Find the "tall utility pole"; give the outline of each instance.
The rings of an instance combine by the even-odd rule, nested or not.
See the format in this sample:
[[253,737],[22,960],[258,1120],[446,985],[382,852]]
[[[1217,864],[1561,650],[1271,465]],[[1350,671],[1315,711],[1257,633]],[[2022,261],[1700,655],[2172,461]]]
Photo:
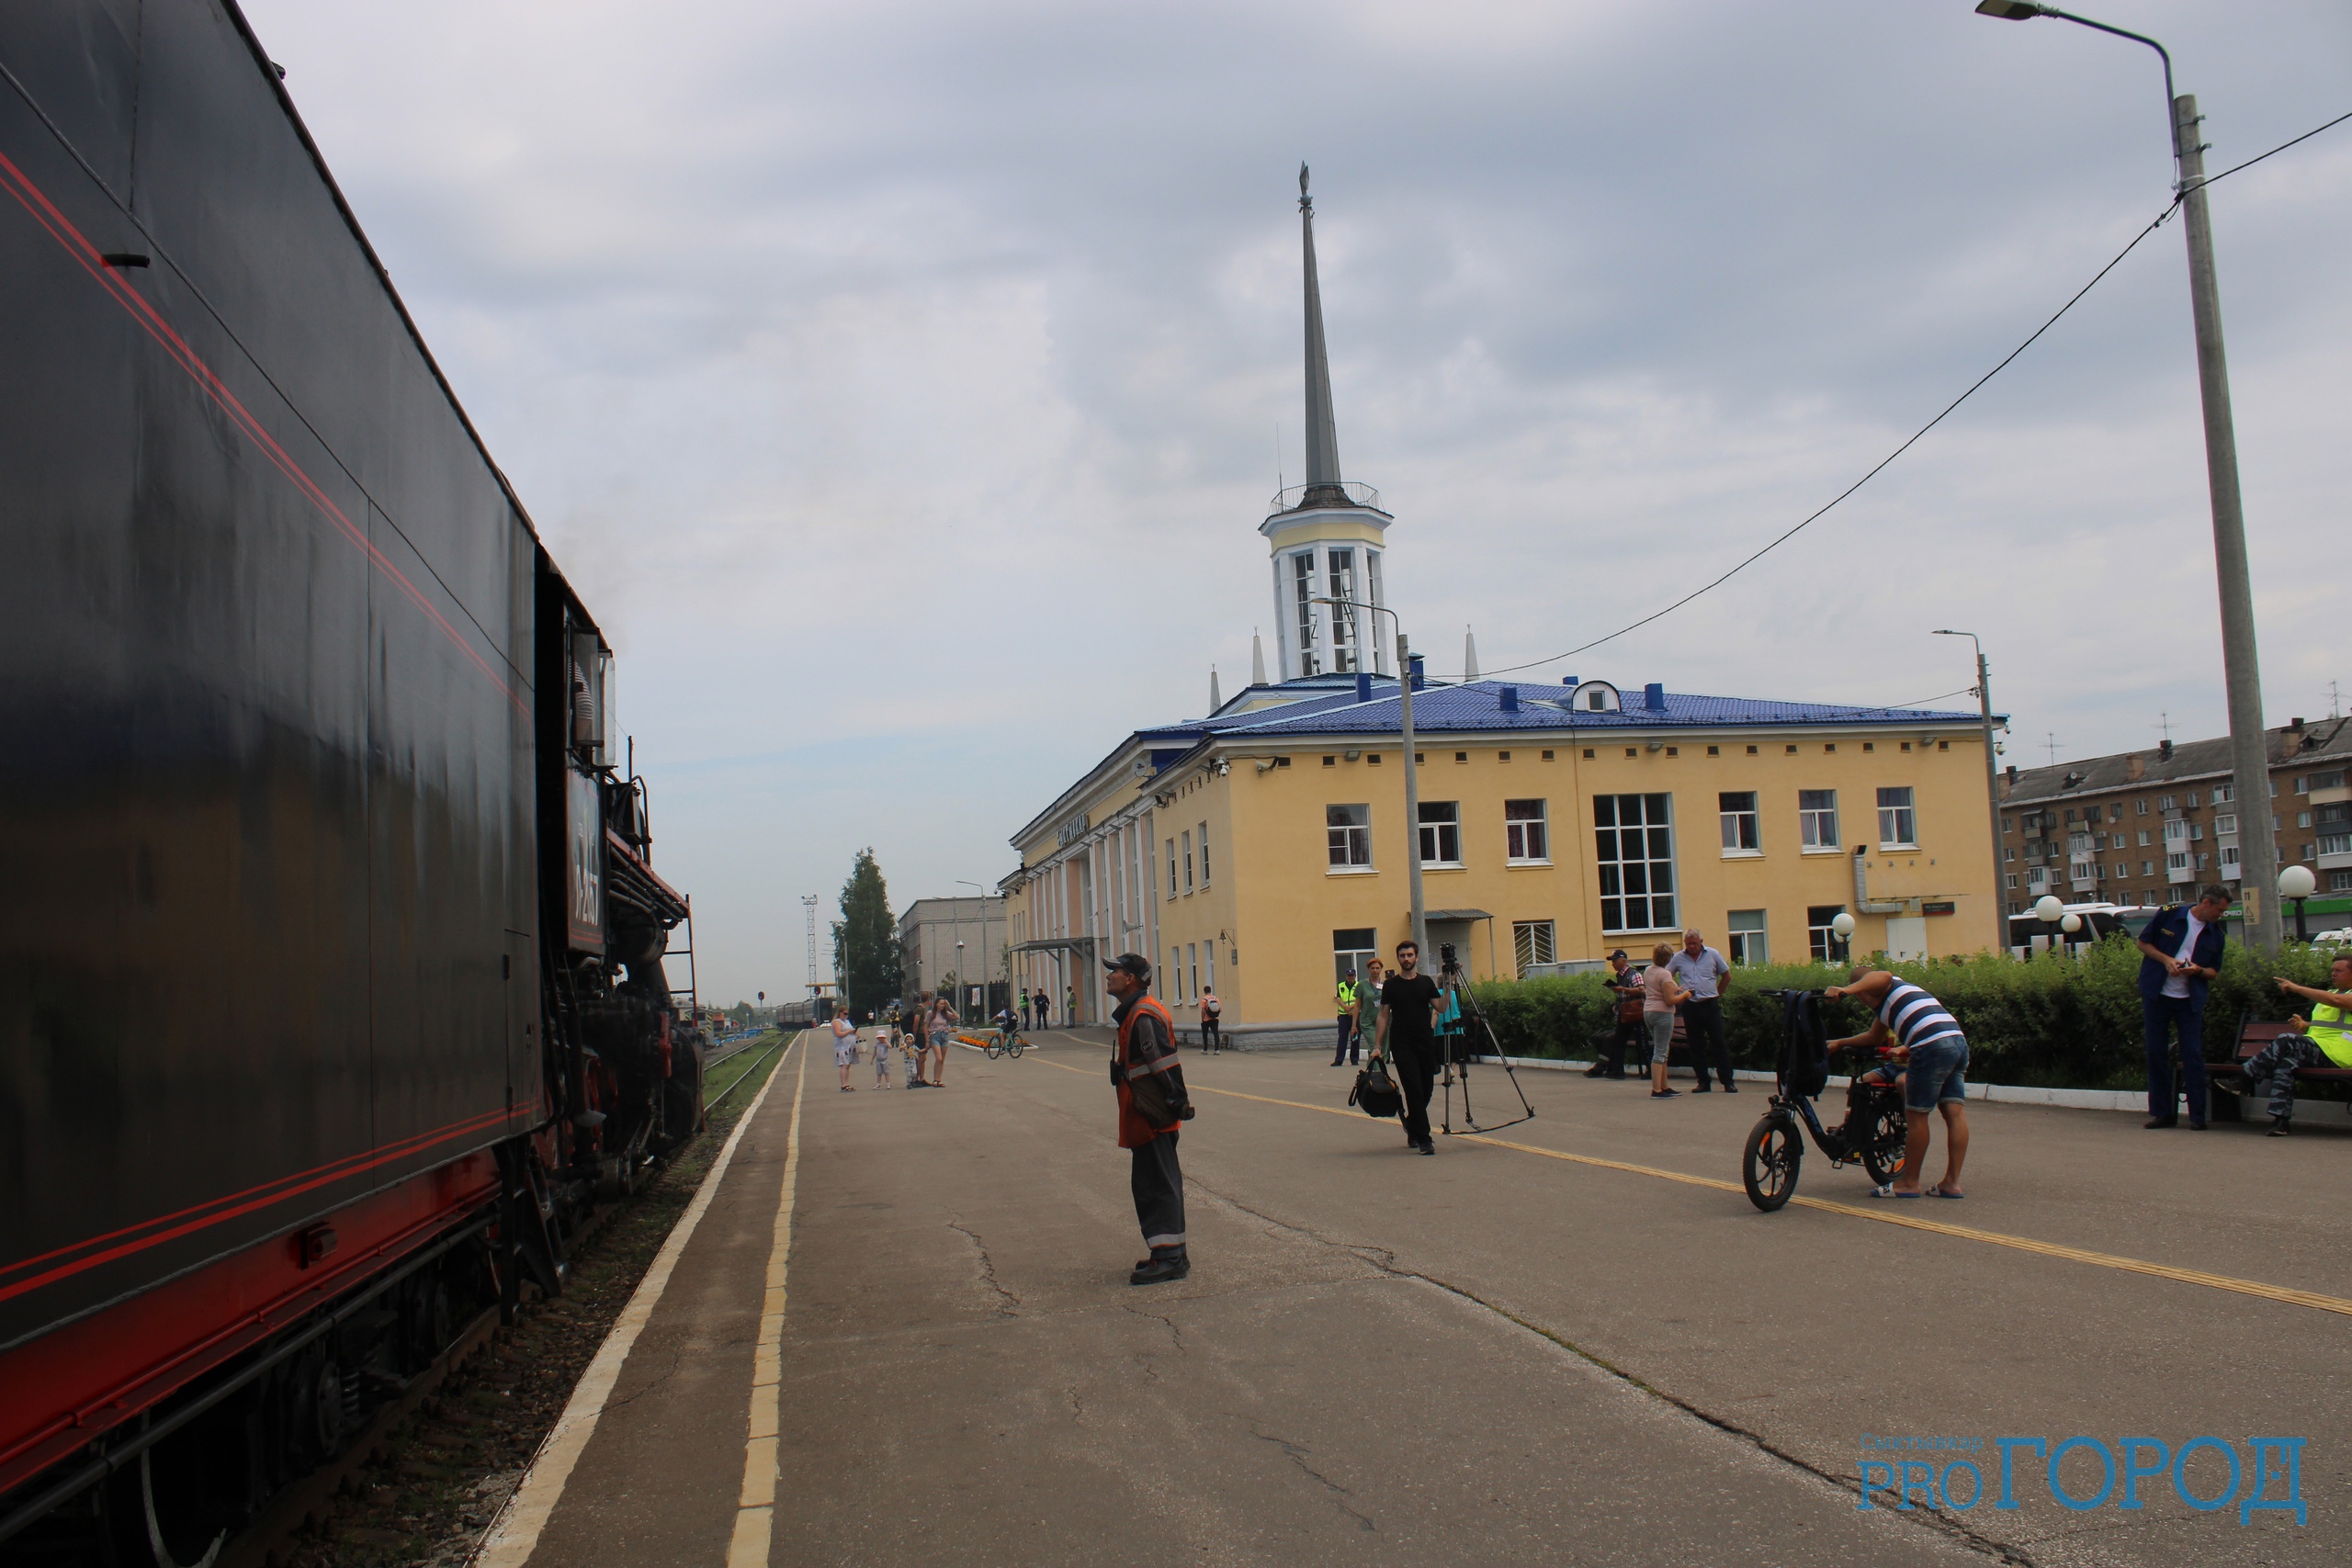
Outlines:
[[820,903],[819,895],[803,895],[801,901],[804,908],[806,928],[807,979],[808,994],[813,998],[819,993],[820,972],[818,964],[816,942],[817,910]]
[[2170,54],[2154,39],[2029,0],[1979,0],[1979,13],[2013,21],[2050,17],[2144,44],[2156,51],[2163,63],[2170,137],[2186,236],[2222,622],[2223,665],[2241,853],[2240,884],[2245,942],[2275,951],[2283,937],[2274,892],[2278,870],[2256,646],[2235,446],[2199,127],[2201,122],[2193,95],[2174,95]]
[[1428,962],[1425,902],[1419,843],[1418,761],[1412,707],[1412,668],[1408,637],[1399,628],[1396,641],[1400,695],[1400,722],[1404,757],[1408,856],[1408,863],[1412,940],[1423,964]]
[[2255,625],[2233,427],[2222,327],[2195,96],[2182,95],[2174,99],[2174,130],[2179,168],[2208,459],[2209,481],[2219,581],[2223,653],[2239,831],[2240,885],[2245,942],[2266,950],[2277,950],[2283,937],[2278,905],[2272,896],[2279,872],[2271,824],[2270,790]]
[[1974,649],[1987,795],[1992,852],[1992,892],[1996,951],[2007,945],[2006,890],[2003,884],[2001,816],[1997,783],[1994,718],[1989,694],[1989,666],[1982,649],[1981,639],[1973,632],[1941,629],[1931,635],[1967,637]]

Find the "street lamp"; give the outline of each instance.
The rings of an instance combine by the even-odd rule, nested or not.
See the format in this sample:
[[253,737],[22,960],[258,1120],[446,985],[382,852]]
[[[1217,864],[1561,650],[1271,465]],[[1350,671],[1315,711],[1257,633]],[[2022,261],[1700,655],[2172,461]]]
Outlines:
[[1830,930],[1842,947],[1842,958],[1850,961],[1851,956],[1850,946],[1851,939],[1857,928],[1857,922],[1851,913],[1842,910],[1832,919]]
[[[957,977],[957,988],[959,992],[968,984],[968,976],[965,965],[964,952],[967,943],[958,939],[955,944],[956,955],[956,974]],[[959,997],[956,999],[959,1002],[963,999]],[[958,1011],[960,1017],[961,1010],[960,1006]]]
[[2296,939],[2298,943],[2309,942],[2305,924],[2304,901],[2316,890],[2316,879],[2312,871],[2301,864],[2286,866],[2279,874],[2278,880],[2278,894],[2283,900],[2290,900],[2295,904]]
[[[980,950],[985,963],[988,948],[988,911],[986,903],[987,894],[981,885],[967,879],[954,879],[957,885],[972,886],[979,896],[981,933]],[[982,1004],[983,1011],[989,1011],[985,1007],[986,1000],[992,999],[993,975],[984,976]]]
[[1996,936],[2005,938],[2006,901],[2001,868],[2002,842],[1996,759],[1993,714],[1989,697],[1989,669],[1977,633],[1940,628],[1930,635],[1969,637],[1974,649],[1977,694],[1979,697],[1992,849],[1993,900]]
[[[2173,94],[2170,54],[2151,38],[2028,0],[1980,0],[1978,14],[2018,21],[2049,17],[2148,45],[2163,61],[2170,136],[2186,238],[2208,465],[2235,792],[2241,814],[2252,812],[2256,824],[2268,810],[2269,783],[2254,618],[2234,434],[2218,296],[2195,96]],[[2245,939],[2260,947],[2277,948],[2281,935],[2278,913],[2260,895],[2278,874],[2276,844],[2268,832],[2241,834],[2241,887],[2245,907]]]
[[1428,953],[1418,814],[1419,800],[1412,706],[1411,664],[1408,639],[1396,613],[1385,607],[1333,596],[1319,596],[1311,601],[1316,604],[1387,614],[1396,625],[1397,677],[1400,690],[1400,722],[1404,756],[1406,810],[1408,843],[1408,866],[1412,941],[1425,962]]
[[[2064,917],[2064,902],[2055,895],[2046,895],[2035,902],[2033,912],[2038,920],[2049,927],[2058,927]],[[2055,947],[2060,939],[2054,934],[2047,934],[2044,939],[2048,946]]]

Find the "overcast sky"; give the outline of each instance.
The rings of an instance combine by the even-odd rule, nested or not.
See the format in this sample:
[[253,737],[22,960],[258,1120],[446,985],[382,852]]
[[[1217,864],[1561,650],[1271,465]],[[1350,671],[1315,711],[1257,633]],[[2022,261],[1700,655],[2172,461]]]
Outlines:
[[[657,863],[695,897],[706,996],[794,993],[806,974],[799,894],[836,897],[856,847],[875,846],[897,907],[1010,870],[1007,836],[1134,728],[1200,713],[1213,662],[1232,692],[1272,610],[1261,522],[1282,460],[1296,483],[1302,443],[1296,165],[1312,163],[1342,468],[1392,510],[1386,584],[1435,673],[1458,673],[1466,626],[1487,670],[1556,654],[1657,608],[1821,505],[2012,348],[2165,205],[2169,177],[2158,62],[2142,47],[2059,22],[1995,23],[1961,0],[1784,0],[1778,4],[849,4],[244,0],[255,27],[463,400],[622,655],[622,718],[654,784]],[[1847,503],[1713,596],[1532,680],[1576,674],[1700,693],[1900,705],[1968,685],[1966,643],[1925,634],[1952,625],[1984,634],[2014,763],[2064,760],[2224,729],[2211,548],[2181,233],[2176,220],[1962,411]],[[2212,197],[2270,722],[2328,712],[2330,681],[2352,684],[2345,551],[2352,479],[2352,125],[2226,181]],[[2162,38],[2202,109],[2216,171],[2352,107],[2352,12],[2337,1],[2109,2],[2101,17]]]

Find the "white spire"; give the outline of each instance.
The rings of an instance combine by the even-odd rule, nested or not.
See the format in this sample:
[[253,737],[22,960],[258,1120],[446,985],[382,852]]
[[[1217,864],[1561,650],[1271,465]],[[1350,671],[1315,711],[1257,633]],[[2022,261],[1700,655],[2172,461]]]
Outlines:
[[1214,716],[1223,705],[1216,669],[1213,663],[1211,672],[1209,694],[1209,714]]
[[1300,174],[1305,308],[1306,453],[1305,482],[1310,492],[1317,486],[1339,487],[1340,474],[1313,232],[1313,209],[1308,188],[1308,168],[1303,162]]
[[1252,641],[1252,685],[1262,686],[1267,682],[1261,640],[1258,629],[1253,627]]
[[1474,633],[1465,626],[1464,654],[1464,681],[1475,681],[1480,677]]

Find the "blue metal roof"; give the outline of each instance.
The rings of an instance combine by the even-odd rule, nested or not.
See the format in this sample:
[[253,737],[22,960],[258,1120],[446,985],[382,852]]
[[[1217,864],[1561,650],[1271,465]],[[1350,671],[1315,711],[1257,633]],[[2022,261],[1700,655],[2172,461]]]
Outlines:
[[[1641,688],[1625,689],[1622,711],[1572,711],[1563,706],[1572,687],[1478,680],[1452,686],[1429,686],[1415,694],[1415,729],[1430,733],[1509,732],[1779,726],[1846,726],[1859,724],[1976,723],[1980,716],[1974,712],[1866,706],[1665,693],[1663,710],[1645,708]],[[1401,732],[1401,722],[1394,681],[1377,683],[1388,694],[1358,705],[1352,692],[1317,694],[1297,703],[1141,733],[1149,738],[1266,737]],[[1512,712],[1500,705],[1505,688],[1515,689],[1519,706]]]

